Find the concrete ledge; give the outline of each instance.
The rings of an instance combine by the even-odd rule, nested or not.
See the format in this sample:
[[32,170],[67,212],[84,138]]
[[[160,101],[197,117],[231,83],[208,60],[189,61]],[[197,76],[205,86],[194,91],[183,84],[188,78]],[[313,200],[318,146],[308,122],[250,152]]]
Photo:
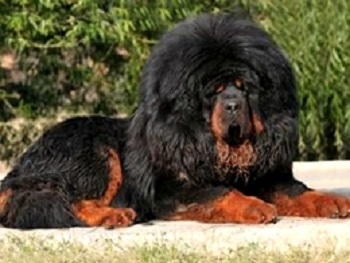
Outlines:
[[299,173],[305,173],[309,172],[318,173],[330,173],[328,172],[337,173],[343,173],[347,172],[350,173],[350,161],[346,160],[336,160],[334,161],[324,161],[302,162],[294,162],[293,164],[293,168],[294,172]]
[[318,161],[314,162],[293,162],[293,171],[296,178],[302,181],[312,188],[332,190],[341,193],[350,193],[350,161]]

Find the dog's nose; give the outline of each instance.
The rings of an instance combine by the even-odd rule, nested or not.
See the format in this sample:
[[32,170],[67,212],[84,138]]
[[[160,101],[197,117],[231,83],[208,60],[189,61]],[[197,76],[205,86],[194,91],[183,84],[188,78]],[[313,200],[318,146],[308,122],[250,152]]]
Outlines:
[[236,102],[229,102],[225,105],[225,109],[228,113],[232,114],[236,114],[239,108],[239,104]]

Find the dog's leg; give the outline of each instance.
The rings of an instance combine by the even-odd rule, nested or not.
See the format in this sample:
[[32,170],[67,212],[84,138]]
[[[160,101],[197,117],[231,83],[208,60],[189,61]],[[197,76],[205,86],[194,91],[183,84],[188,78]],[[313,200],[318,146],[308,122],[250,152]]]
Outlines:
[[300,182],[294,180],[281,185],[277,185],[274,191],[270,195],[270,202],[276,205],[278,215],[285,216],[316,217],[341,218],[350,217],[350,199],[340,195],[313,190],[308,188]]
[[236,190],[232,190],[224,193],[207,202],[200,202],[179,206],[176,212],[165,218],[168,220],[191,220],[208,223],[239,223],[254,224],[275,222],[277,218],[276,210],[274,206],[267,203],[257,198],[246,196]]
[[[295,179],[290,171],[288,176],[284,177],[282,173],[271,179],[259,185],[258,190],[254,194],[266,201],[275,205],[279,216],[317,217],[338,218],[345,218],[350,216],[350,198],[336,194],[323,192],[311,189],[301,182]],[[281,178],[278,180],[273,180],[273,178]],[[281,181],[282,177],[288,178]]]
[[[130,225],[136,217],[134,210],[126,208],[114,208],[110,207],[111,203],[121,186],[123,177],[121,169],[119,157],[112,149],[109,153],[108,164],[108,184],[102,196],[95,198],[81,198],[77,200],[74,190],[60,174],[41,174],[15,177],[7,179],[2,186],[0,192],[0,224],[9,227],[25,229],[38,228],[57,228],[79,226],[90,226],[117,227]],[[82,188],[78,190],[82,193]]]
[[106,206],[101,205],[99,201],[82,201],[77,203],[73,207],[73,211],[76,217],[83,222],[88,226],[96,227],[101,226],[101,227],[110,228],[126,226],[131,225],[136,216],[134,210],[126,208],[114,208]]
[[73,204],[73,212],[77,218],[89,226],[101,226],[109,228],[125,226],[131,225],[136,217],[136,213],[133,209],[125,208],[114,208],[110,207],[111,202],[121,186],[123,178],[121,166],[120,161],[118,155],[114,151],[110,151],[109,164],[109,181],[107,189],[102,197],[97,199],[81,200]]

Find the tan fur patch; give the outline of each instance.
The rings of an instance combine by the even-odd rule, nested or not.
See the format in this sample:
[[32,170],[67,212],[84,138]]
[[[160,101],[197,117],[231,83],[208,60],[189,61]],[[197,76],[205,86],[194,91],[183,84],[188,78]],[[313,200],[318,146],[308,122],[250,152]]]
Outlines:
[[1,192],[0,195],[0,213],[1,215],[4,211],[7,203],[12,194],[12,191],[9,189],[6,190]]
[[227,171],[233,168],[236,168],[240,174],[245,174],[248,168],[251,164],[255,162],[255,154],[254,149],[251,143],[247,140],[242,144],[236,147],[230,146],[221,140],[217,140],[217,148],[219,160],[218,164],[218,168],[222,171]]
[[253,125],[254,129],[257,134],[261,133],[264,129],[263,123],[262,122],[255,113],[254,115],[253,113]]
[[237,78],[233,81],[233,85],[234,84],[236,88],[240,89],[243,85],[243,83],[244,83],[242,79],[238,78]]
[[98,226],[113,227],[130,225],[134,219],[136,215],[132,209],[122,208],[115,208],[109,207],[110,204],[120,188],[123,180],[123,176],[122,171],[120,160],[118,155],[112,148],[109,152],[109,179],[108,186],[104,194],[101,198],[93,200],[81,200],[73,204],[72,208],[76,216],[85,223],[90,226]]

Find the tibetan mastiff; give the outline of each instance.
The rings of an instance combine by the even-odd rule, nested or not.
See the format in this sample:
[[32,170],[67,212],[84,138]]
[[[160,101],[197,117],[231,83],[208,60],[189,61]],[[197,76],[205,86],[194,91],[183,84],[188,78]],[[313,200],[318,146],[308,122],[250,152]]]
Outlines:
[[298,103],[296,83],[290,61],[269,35],[250,18],[225,13],[221,14],[205,14],[180,22],[169,32],[164,34],[150,56],[142,72],[139,91],[139,105],[130,118],[120,119],[100,116],[76,117],[57,124],[45,132],[17,161],[2,183],[0,193],[0,224],[6,227],[24,229],[77,227],[81,226],[115,228],[156,219],[165,220],[192,220],[209,223],[239,223],[252,224],[276,222],[279,216],[346,218],[350,214],[350,200],[344,197],[315,191],[293,177],[292,163],[298,140]]

